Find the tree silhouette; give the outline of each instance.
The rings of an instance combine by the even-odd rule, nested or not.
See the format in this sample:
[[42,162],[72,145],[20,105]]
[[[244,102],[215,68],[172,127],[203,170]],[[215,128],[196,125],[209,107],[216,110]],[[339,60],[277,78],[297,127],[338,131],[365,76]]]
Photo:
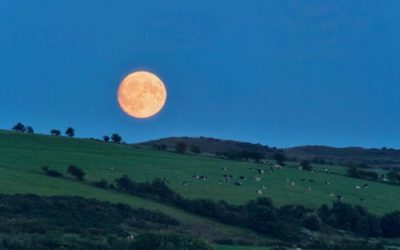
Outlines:
[[103,137],[103,141],[108,143],[110,141],[110,137],[106,135],[104,136]]
[[61,131],[56,129],[53,129],[50,131],[51,135],[58,136],[61,134]]
[[120,143],[122,140],[121,136],[115,133],[111,136],[111,140],[115,143]]
[[21,132],[25,132],[26,130],[25,126],[20,122],[18,122],[12,129],[15,131]]
[[311,161],[306,160],[302,160],[300,164],[304,170],[310,171],[312,170],[312,166],[310,162]]
[[66,135],[70,137],[74,137],[75,133],[75,130],[72,128],[70,127],[69,126],[65,132]]
[[286,159],[285,155],[281,153],[278,153],[274,155],[274,158],[279,165],[284,166],[285,164]]
[[30,134],[34,133],[34,131],[32,127],[31,126],[27,126],[26,128],[26,132],[28,133],[32,133]]

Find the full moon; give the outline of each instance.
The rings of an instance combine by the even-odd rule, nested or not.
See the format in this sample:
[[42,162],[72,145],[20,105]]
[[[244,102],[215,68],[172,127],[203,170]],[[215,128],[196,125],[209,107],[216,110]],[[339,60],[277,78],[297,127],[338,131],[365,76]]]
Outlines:
[[167,96],[167,92],[165,86],[158,76],[152,73],[144,71],[139,71],[130,74],[124,78],[119,87],[118,92],[118,101],[123,111],[129,115],[136,118],[147,118],[155,115],[162,109],[165,104]]

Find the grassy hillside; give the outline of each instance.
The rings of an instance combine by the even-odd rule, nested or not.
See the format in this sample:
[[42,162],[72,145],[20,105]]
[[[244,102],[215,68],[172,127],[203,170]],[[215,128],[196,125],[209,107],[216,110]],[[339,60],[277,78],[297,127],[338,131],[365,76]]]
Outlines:
[[[138,181],[152,180],[157,177],[167,178],[170,182],[170,186],[186,197],[191,198],[207,197],[216,200],[223,199],[232,203],[241,204],[257,197],[257,190],[264,186],[263,195],[272,198],[277,205],[296,203],[312,207],[316,207],[324,203],[330,204],[334,198],[328,197],[327,193],[333,193],[343,195],[344,201],[354,204],[360,204],[367,207],[371,211],[382,214],[400,208],[400,187],[385,184],[354,179],[342,176],[317,172],[313,173],[290,168],[266,172],[259,183],[251,179],[257,175],[255,169],[263,166],[250,163],[229,161],[200,156],[183,155],[167,152],[136,148],[131,146],[111,144],[90,140],[23,134],[6,131],[0,131],[0,169],[1,175],[0,190],[4,193],[27,193],[32,192],[51,195],[58,194],[76,194],[97,197],[107,200],[124,200],[123,195],[108,192],[90,187],[83,187],[79,184],[48,178],[42,174],[41,166],[46,165],[54,169],[64,172],[69,164],[74,164],[84,169],[87,173],[87,180],[97,180],[104,178],[110,181],[125,174]],[[244,176],[247,180],[240,186],[233,185],[237,180],[230,182],[222,182],[222,174],[231,174],[235,177]],[[209,176],[207,181],[199,181],[192,178],[195,174]],[[369,184],[369,189],[356,189],[355,185]],[[141,200],[133,201],[129,198],[130,203],[150,202]],[[359,198],[367,198],[367,203],[361,203]],[[220,167],[227,167],[229,171],[223,171]],[[189,182],[186,187],[181,184],[185,181]],[[169,211],[173,213],[174,209],[166,207]],[[300,179],[307,179],[303,183]],[[315,182],[308,182],[309,178]],[[329,185],[324,183],[328,181]]]

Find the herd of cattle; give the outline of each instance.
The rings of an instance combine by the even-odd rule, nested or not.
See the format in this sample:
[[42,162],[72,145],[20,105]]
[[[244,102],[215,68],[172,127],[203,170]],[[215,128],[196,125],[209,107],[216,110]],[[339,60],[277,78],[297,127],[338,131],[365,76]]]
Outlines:
[[[226,167],[221,167],[222,172],[220,180],[217,182],[221,185],[224,183],[233,183],[234,185],[239,187],[243,185],[248,181],[246,177],[242,175],[236,176],[229,173],[229,169]],[[267,168],[257,168],[249,167],[248,170],[253,171],[254,176],[250,180],[257,182],[261,182],[263,176],[267,171],[273,172],[282,168],[282,166],[278,165],[274,165]],[[312,190],[312,184],[316,181],[313,179],[300,178],[300,182],[304,183],[308,183],[307,189],[310,193]],[[206,181],[210,178],[207,177],[209,176],[196,174],[192,176],[193,181]],[[327,196],[335,199],[338,201],[342,201],[344,197],[342,195],[329,192]],[[290,188],[296,186],[296,182],[294,180],[290,180],[290,178],[286,178],[286,187]],[[262,192],[268,188],[265,186],[259,186],[261,187],[255,190],[257,195],[260,196],[264,193]],[[369,184],[364,184],[355,186],[355,189],[365,189],[369,188]],[[183,181],[182,184],[185,187],[190,185],[190,181]],[[368,198],[360,198],[360,202],[366,203]],[[324,185],[331,185],[330,181],[324,181]],[[325,169],[324,172],[329,173],[329,169]]]

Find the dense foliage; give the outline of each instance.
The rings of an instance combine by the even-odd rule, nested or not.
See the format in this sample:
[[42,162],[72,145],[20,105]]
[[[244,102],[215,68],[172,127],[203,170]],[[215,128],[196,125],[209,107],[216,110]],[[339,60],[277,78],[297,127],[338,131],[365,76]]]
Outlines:
[[248,228],[260,233],[270,235],[288,241],[296,241],[304,237],[302,230],[303,227],[314,231],[319,231],[324,226],[353,232],[363,236],[372,237],[400,237],[400,212],[394,212],[383,216],[383,218],[368,212],[366,209],[360,206],[354,206],[341,202],[334,202],[331,208],[326,205],[322,205],[316,212],[301,205],[287,205],[279,208],[275,207],[270,199],[266,198],[261,198],[251,201],[244,205],[238,206],[229,204],[224,201],[215,202],[209,199],[186,199],[169,188],[167,184],[161,179],[156,179],[152,182],[139,183],[135,182],[126,175],[116,180],[116,189],[120,191],[136,195],[148,197],[172,204],[192,213],[212,218],[224,223]]
[[124,204],[114,204],[107,202],[102,202],[92,199],[85,199],[78,197],[63,196],[51,197],[43,197],[35,195],[0,195],[0,249],[52,249],[78,249],[87,250],[97,249],[101,250],[122,249],[144,250],[149,249],[175,249],[206,250],[210,249],[207,245],[195,239],[174,234],[163,234],[143,233],[143,229],[147,231],[173,228],[179,225],[178,221],[164,214],[141,209],[133,209],[129,206]]

